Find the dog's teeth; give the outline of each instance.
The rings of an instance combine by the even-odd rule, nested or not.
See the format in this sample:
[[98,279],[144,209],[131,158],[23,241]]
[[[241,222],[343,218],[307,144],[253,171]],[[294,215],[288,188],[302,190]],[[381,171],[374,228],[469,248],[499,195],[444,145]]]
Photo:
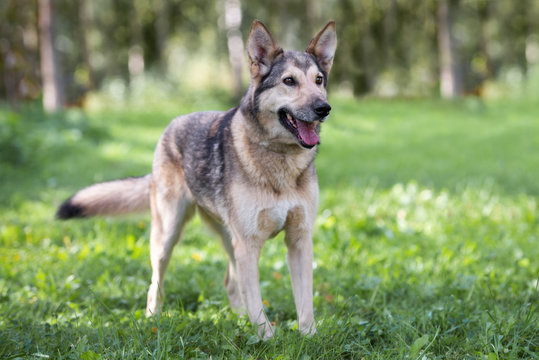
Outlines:
[[295,128],[297,128],[297,126],[296,122],[292,116],[288,113],[286,113],[287,118],[291,125]]

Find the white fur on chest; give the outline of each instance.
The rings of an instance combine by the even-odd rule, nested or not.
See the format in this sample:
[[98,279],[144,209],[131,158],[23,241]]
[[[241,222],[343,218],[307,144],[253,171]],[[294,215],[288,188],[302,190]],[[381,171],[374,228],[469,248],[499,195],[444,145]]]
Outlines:
[[281,201],[276,204],[272,207],[261,209],[256,215],[256,225],[257,231],[264,234],[269,233],[269,237],[272,237],[282,230],[285,225],[289,212],[294,206],[287,202]]
[[284,229],[288,216],[291,211],[302,211],[305,216],[311,212],[308,208],[308,200],[293,196],[282,196],[274,195],[269,193],[249,191],[242,187],[241,191],[234,191],[233,193],[237,194],[233,202],[234,214],[230,214],[234,218],[228,218],[233,224],[241,228],[241,233],[249,237],[263,241],[274,236],[279,232]]

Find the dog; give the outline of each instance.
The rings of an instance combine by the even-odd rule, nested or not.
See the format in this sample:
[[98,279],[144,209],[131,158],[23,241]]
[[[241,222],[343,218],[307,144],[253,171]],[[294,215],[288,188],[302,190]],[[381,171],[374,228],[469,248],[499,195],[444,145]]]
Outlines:
[[225,112],[213,111],[192,113],[175,118],[162,134],[156,148],[151,173],[145,176],[94,184],[77,192],[60,206],[57,212],[58,219],[120,214],[151,209],[150,251],[152,276],[147,298],[146,316],[160,312],[164,297],[164,277],[173,247],[178,241],[185,223],[198,211],[201,218],[220,235],[228,257],[225,285],[231,308],[241,313],[245,312],[263,340],[273,337],[274,330],[263,309],[259,281],[258,260],[263,243],[284,229],[287,255],[300,333],[313,335],[316,331],[313,309],[312,263],[313,259],[312,235],[318,200],[318,184],[314,161],[320,141],[320,125],[328,118],[331,108],[327,101],[327,83],[337,44],[335,24],[332,20],[313,38],[304,52],[286,51],[279,47],[264,24],[256,19],[251,26],[247,44],[250,85],[239,106]]

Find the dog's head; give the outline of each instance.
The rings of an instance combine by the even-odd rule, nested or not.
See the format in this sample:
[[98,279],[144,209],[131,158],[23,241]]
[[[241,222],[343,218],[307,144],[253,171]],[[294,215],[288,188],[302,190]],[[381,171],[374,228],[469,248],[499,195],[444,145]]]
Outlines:
[[328,77],[333,61],[337,41],[336,36],[335,23],[331,21],[312,39],[305,52],[289,51],[283,51],[276,43],[266,27],[259,21],[255,20],[252,25],[247,42],[251,80],[251,86],[248,94],[252,113],[269,140],[281,143],[296,143],[305,148],[311,148],[319,143],[320,124],[326,119],[330,112],[331,108],[327,101],[327,93],[326,89]]

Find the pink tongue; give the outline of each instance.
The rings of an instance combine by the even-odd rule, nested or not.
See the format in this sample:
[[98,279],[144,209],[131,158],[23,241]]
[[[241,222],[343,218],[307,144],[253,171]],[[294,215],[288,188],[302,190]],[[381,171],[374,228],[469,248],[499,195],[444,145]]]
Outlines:
[[318,135],[315,130],[315,125],[314,123],[310,123],[304,122],[300,120],[297,120],[296,123],[300,138],[306,144],[312,146],[318,144],[319,140],[320,140]]

